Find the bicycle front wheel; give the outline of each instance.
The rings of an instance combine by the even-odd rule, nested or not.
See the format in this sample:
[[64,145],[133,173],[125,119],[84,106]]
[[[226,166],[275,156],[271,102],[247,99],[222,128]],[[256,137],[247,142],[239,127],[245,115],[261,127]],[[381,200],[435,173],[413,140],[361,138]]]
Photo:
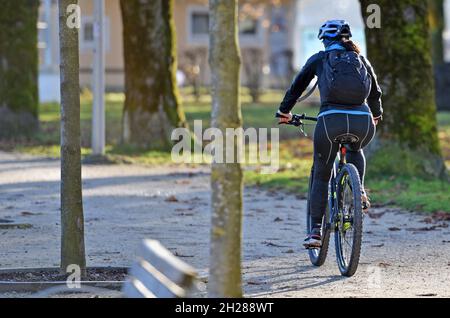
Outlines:
[[361,188],[360,176],[355,166],[351,164],[346,164],[338,175],[337,182],[337,195],[338,211],[336,223],[335,241],[337,262],[342,276],[351,277],[356,273],[358,267],[360,256],[362,237],[363,218],[362,213]]

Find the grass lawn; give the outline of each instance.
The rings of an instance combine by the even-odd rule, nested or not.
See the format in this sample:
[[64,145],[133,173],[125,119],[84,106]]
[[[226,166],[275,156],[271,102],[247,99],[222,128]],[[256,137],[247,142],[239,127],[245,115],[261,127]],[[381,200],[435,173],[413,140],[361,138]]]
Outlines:
[[[393,176],[374,176],[368,175],[366,185],[370,191],[373,202],[379,205],[398,205],[408,209],[430,212],[446,211],[450,213],[450,183],[436,180],[406,179]],[[302,138],[299,132],[293,127],[282,127],[280,134],[282,141],[280,147],[280,170],[277,174],[264,175],[251,169],[245,173],[245,180],[247,184],[258,185],[272,189],[290,191],[305,197],[308,186],[309,173],[312,163],[313,146],[310,138]],[[136,163],[156,165],[171,163],[170,153],[151,151],[120,145],[122,109],[124,98],[123,94],[108,94],[106,120],[107,156],[112,160],[117,162]],[[0,144],[1,149],[11,150],[52,157],[59,157],[59,137],[60,121],[59,104],[42,104],[40,110],[41,130],[33,140],[17,144]],[[283,93],[271,91],[261,96],[261,103],[253,104],[245,90],[242,97],[242,108],[245,127],[266,128],[277,127],[274,115]],[[203,129],[208,128],[210,119],[210,96],[202,95],[200,101],[196,101],[184,91],[183,99],[186,115],[191,128],[194,120],[203,120]],[[81,99],[82,152],[85,156],[90,154],[91,108],[91,96],[86,92]],[[438,116],[441,144],[446,161],[450,168],[450,113],[440,113]],[[297,113],[306,113],[312,115],[317,114],[318,108],[313,106],[302,106],[295,109]],[[313,133],[313,126],[307,128],[308,136]]]

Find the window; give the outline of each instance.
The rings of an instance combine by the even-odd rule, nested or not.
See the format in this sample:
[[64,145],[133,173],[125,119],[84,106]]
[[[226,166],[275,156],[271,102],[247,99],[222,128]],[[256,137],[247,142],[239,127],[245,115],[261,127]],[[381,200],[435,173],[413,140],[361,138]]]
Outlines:
[[[83,51],[88,51],[94,49],[95,41],[95,29],[94,20],[92,16],[82,16],[81,26],[80,31],[80,49]],[[110,48],[110,24],[109,17],[105,17],[104,20],[105,28],[104,26],[105,38],[105,48],[107,52]]]
[[[209,14],[204,12],[193,12],[191,18],[192,24],[191,22],[192,27],[191,31],[193,35],[204,35],[209,33]],[[256,35],[258,31],[259,20],[252,18],[247,18],[240,22],[239,25],[240,34],[247,35]]]
[[191,17],[192,21],[192,34],[195,35],[204,35],[209,33],[209,15],[208,13],[200,12],[193,12]]
[[93,22],[86,22],[83,26],[83,40],[85,43],[89,43],[94,41],[94,26]]
[[49,9],[46,7],[40,7],[39,15],[39,19],[37,24],[38,34],[39,63],[40,67],[47,68],[52,67],[51,42],[51,34],[49,26],[50,18],[49,13],[45,10]]
[[196,45],[207,46],[209,39],[209,10],[207,6],[197,5],[188,5],[186,13],[186,23],[187,39],[189,44]]
[[244,35],[248,35],[252,36],[253,35],[257,35],[258,31],[259,21],[256,19],[248,17],[249,18],[246,18],[242,21],[240,22],[239,27],[240,34]]
[[[195,45],[207,46],[209,39],[209,24],[210,20],[208,7],[200,5],[189,5],[186,12],[187,20],[186,27],[188,44]],[[262,16],[249,15],[239,21],[239,31],[241,44],[260,47],[264,45],[262,22]]]

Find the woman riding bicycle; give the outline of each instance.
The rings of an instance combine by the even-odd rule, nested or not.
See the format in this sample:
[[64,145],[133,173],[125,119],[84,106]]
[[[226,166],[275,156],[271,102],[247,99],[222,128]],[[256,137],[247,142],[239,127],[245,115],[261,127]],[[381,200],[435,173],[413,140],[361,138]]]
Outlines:
[[[281,116],[280,123],[289,123],[292,118],[291,110],[315,76],[317,76],[321,99],[321,106],[317,125],[314,135],[314,173],[311,194],[311,213],[313,227],[304,243],[307,248],[321,246],[321,226],[328,199],[328,186],[336,156],[339,149],[339,137],[351,135],[358,141],[348,146],[346,161],[355,165],[360,175],[362,188],[364,189],[364,179],[366,167],[366,162],[363,150],[374,138],[377,124],[382,118],[383,112],[381,100],[382,93],[372,66],[360,53],[359,49],[350,39],[352,35],[349,24],[342,20],[333,20],[326,23],[321,27],[318,38],[323,41],[325,49],[311,57],[296,78],[284,97],[278,112]],[[368,209],[370,205],[366,192],[363,190],[362,197],[364,209]]]

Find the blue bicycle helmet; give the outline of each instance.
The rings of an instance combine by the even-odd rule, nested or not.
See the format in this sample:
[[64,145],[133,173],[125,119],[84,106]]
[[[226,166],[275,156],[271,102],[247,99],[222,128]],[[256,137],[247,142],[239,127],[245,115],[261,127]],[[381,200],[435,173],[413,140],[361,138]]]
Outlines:
[[352,36],[351,30],[350,26],[348,22],[344,20],[329,20],[321,27],[319,33],[318,37],[321,41],[325,38],[335,39],[342,38],[351,38]]

